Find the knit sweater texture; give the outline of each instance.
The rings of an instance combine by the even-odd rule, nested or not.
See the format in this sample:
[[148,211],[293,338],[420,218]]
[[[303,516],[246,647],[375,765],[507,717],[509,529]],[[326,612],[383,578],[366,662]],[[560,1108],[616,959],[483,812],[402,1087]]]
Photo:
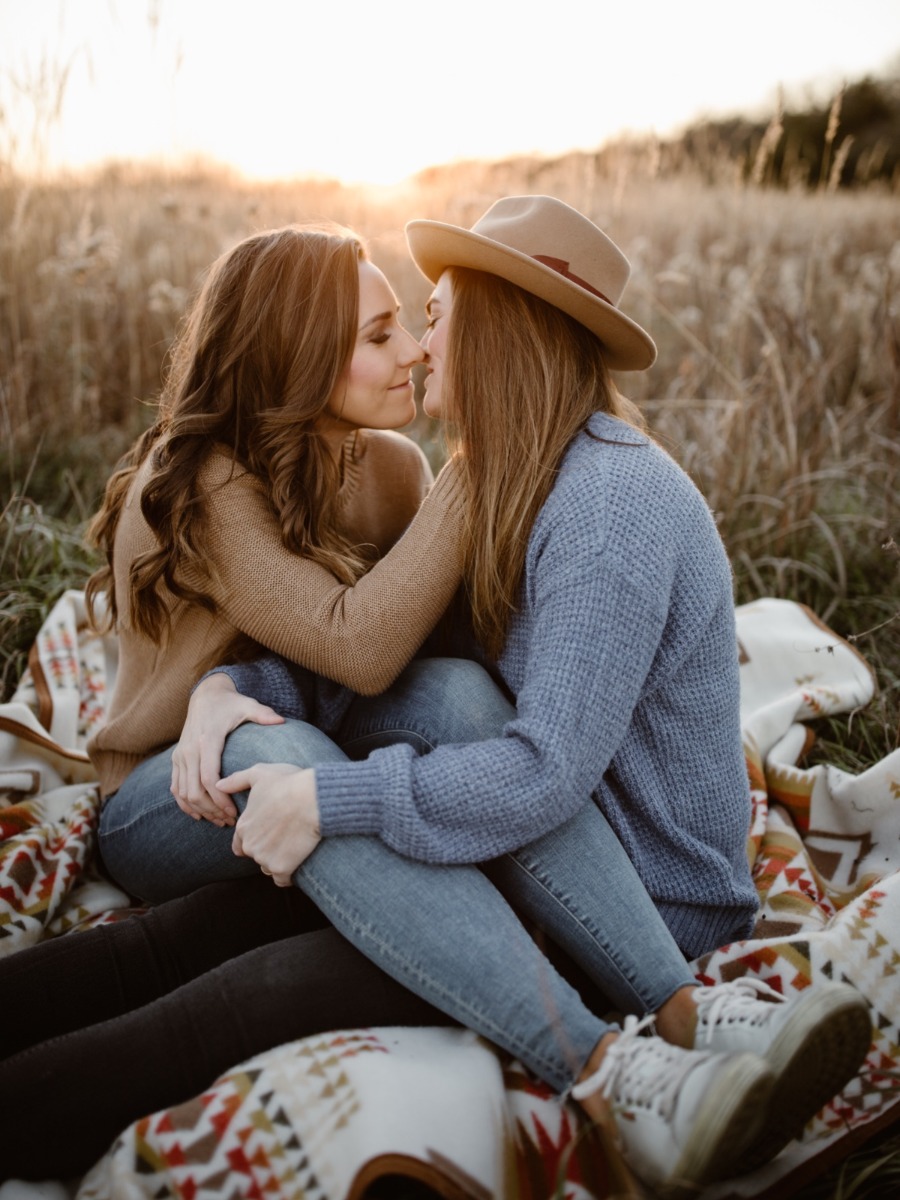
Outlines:
[[371,834],[411,858],[437,862],[474,862],[517,849],[564,822],[593,797],[606,815],[682,949],[691,957],[749,932],[758,902],[746,858],[751,800],[740,731],[738,661],[731,570],[712,515],[696,487],[668,454],[632,428],[605,414],[597,414],[572,442],[530,536],[519,600],[497,668],[516,701],[517,715],[499,738],[474,744],[441,746],[421,757],[404,743],[375,751],[365,761],[328,763],[315,768],[322,835]]
[[323,567],[284,548],[277,519],[258,479],[233,463],[226,451],[212,453],[198,480],[205,495],[209,535],[209,574],[186,577],[213,597],[217,612],[168,597],[171,616],[170,638],[160,646],[133,628],[128,618],[130,570],[136,558],[157,545],[140,509],[140,496],[150,471],[149,458],[137,473],[117,525],[113,556],[117,605],[119,662],[107,722],[87,745],[105,796],[111,794],[138,763],[179,740],[191,689],[206,669],[223,660],[238,634],[359,694],[377,694],[392,683],[426,638],[460,584],[461,566],[459,550],[461,511],[458,478],[452,462],[445,468],[423,501],[432,478],[425,456],[409,438],[391,432],[358,430],[342,446],[339,521],[357,544],[373,545],[382,559],[353,586],[340,583]]

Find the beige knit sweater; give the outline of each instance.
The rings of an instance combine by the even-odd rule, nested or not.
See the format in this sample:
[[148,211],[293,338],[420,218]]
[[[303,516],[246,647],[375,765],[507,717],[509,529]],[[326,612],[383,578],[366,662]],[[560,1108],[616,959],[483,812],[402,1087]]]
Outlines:
[[214,597],[217,614],[172,598],[171,637],[162,647],[128,626],[129,569],[136,557],[155,546],[155,537],[141,514],[139,497],[149,472],[149,461],[140,468],[120,517],[114,544],[115,589],[119,615],[119,665],[107,723],[90,741],[87,749],[98,772],[103,795],[111,794],[138,763],[179,739],[192,687],[205,670],[221,661],[238,634],[365,695],[384,690],[405,667],[437,621],[461,581],[459,481],[452,464],[444,469],[423,501],[432,477],[425,456],[411,440],[397,433],[359,430],[347,439],[342,452],[341,524],[357,543],[373,543],[384,557],[353,587],[338,582],[326,569],[284,548],[277,521],[255,476],[234,467],[225,453],[213,455],[200,473],[209,497],[210,579],[190,579]]

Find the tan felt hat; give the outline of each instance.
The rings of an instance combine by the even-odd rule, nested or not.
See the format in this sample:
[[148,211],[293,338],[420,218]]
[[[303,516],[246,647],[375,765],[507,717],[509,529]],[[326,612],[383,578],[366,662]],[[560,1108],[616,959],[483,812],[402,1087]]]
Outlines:
[[497,200],[470,230],[437,221],[415,219],[406,225],[406,235],[413,259],[425,276],[435,283],[447,267],[460,266],[498,275],[564,311],[596,334],[605,347],[608,366],[622,371],[647,369],[656,359],[656,346],[647,332],[617,308],[630,274],[630,264],[616,245],[592,222],[565,203],[550,196],[517,196]]

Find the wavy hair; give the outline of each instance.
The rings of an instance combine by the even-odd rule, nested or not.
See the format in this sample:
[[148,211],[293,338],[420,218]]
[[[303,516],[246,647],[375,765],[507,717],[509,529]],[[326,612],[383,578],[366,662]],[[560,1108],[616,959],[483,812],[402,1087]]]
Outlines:
[[515,610],[531,527],[552,488],[566,447],[595,411],[608,412],[643,430],[645,422],[636,407],[618,392],[611,381],[601,342],[593,333],[555,307],[494,274],[451,267],[452,297],[443,389],[446,409],[455,428],[451,440],[459,450],[468,519],[464,547],[466,585],[476,635],[491,657],[498,657],[505,643],[509,621]]
[[[86,590],[90,610],[98,626],[118,621],[113,570],[114,540],[120,515],[137,469],[152,454],[152,469],[140,498],[141,510],[158,544],[129,565],[128,616],[133,626],[156,642],[165,640],[172,596],[216,611],[211,595],[185,582],[191,569],[210,580],[207,552],[206,497],[199,482],[201,469],[215,448],[227,448],[235,468],[249,470],[260,482],[280,526],[284,547],[324,565],[343,582],[353,583],[368,566],[336,526],[338,468],[316,426],[351,357],[357,334],[359,299],[358,261],[366,256],[362,243],[350,231],[337,227],[291,226],[247,237],[213,263],[173,345],[155,424],[136,442],[109,481],[103,502],[87,533],[91,542],[105,551],[107,563],[90,578]],[[108,618],[99,619],[97,599],[106,596]]]

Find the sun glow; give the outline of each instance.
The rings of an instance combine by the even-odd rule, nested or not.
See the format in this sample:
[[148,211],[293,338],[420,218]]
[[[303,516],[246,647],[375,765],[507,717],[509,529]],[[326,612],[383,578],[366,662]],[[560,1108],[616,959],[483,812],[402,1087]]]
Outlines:
[[459,0],[452,6],[409,0],[346,0],[337,10],[305,0],[262,0],[224,5],[215,0],[42,2],[0,0],[0,159],[44,169],[78,167],[112,158],[169,161],[202,156],[259,177],[328,176],[351,182],[393,183],[432,163],[594,148],[623,129],[664,135],[702,114],[772,107],[776,89],[818,81],[820,91],[886,66],[885,56],[900,49],[900,7],[895,0],[858,0],[849,24],[843,0],[758,0],[752,11],[713,0],[658,0],[626,7],[601,0],[558,0],[542,15],[528,16],[517,3]]

